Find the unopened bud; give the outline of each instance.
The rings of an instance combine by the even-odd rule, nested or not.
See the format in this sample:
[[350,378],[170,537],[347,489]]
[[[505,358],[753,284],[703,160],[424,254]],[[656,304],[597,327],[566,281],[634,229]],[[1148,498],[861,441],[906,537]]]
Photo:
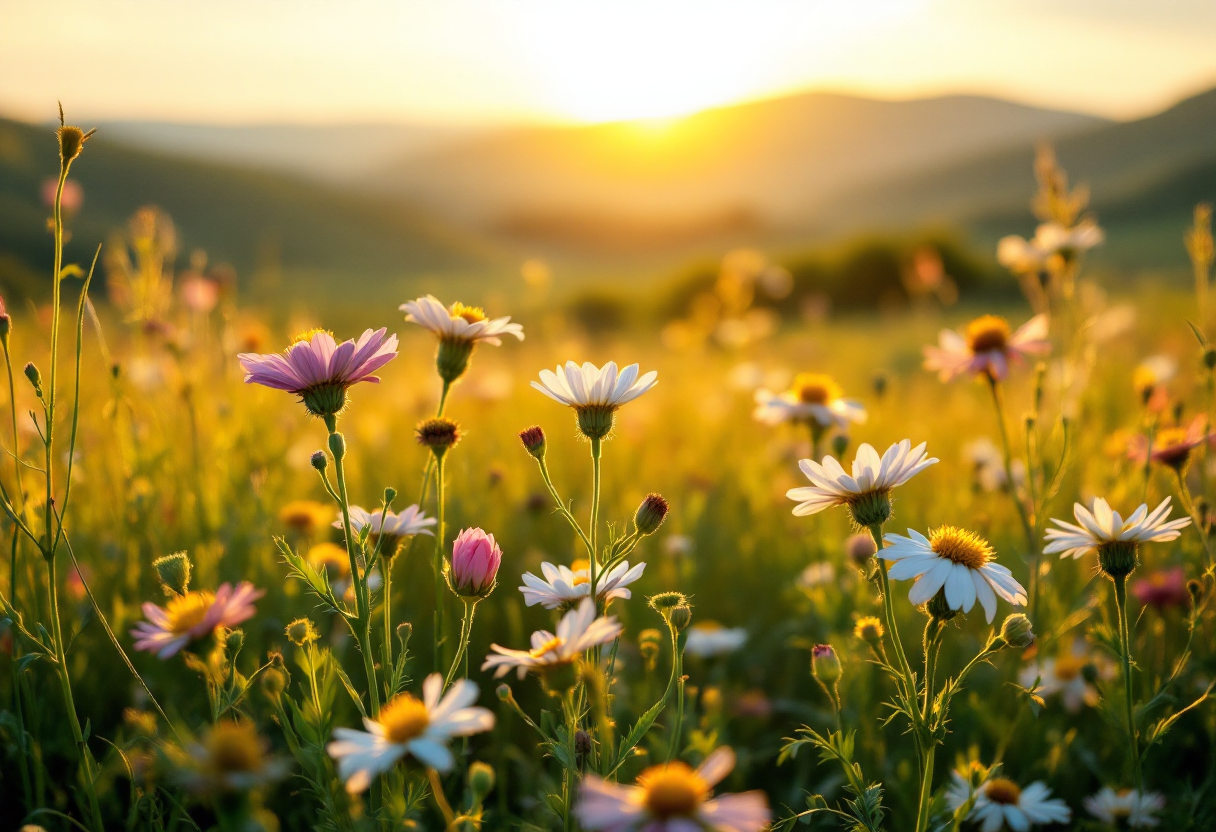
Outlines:
[[1210,370],[1216,369],[1216,347],[1209,347],[1203,351],[1202,361],[1205,367]]
[[648,600],[649,605],[655,610],[665,615],[667,610],[686,603],[687,599],[681,592],[670,591],[661,593],[651,596]]
[[690,624],[692,619],[692,610],[691,606],[685,603],[670,609],[668,617],[671,626],[675,628],[677,632],[681,632],[687,628]]
[[24,374],[33,387],[37,396],[43,398],[43,391],[40,373],[36,366],[31,361],[25,365],[23,370]]
[[642,535],[649,535],[658,530],[669,511],[669,504],[662,496],[656,493],[651,493],[644,498],[635,515],[634,522],[637,529]]
[[881,620],[874,616],[863,616],[857,620],[854,630],[855,636],[864,641],[870,644],[877,644],[883,637],[885,631]]
[[397,489],[390,487],[386,487],[384,491],[384,500],[386,504],[391,504],[395,500],[398,495]]
[[475,761],[469,765],[468,776],[468,784],[475,804],[481,804],[494,787],[496,779],[494,769],[486,763],[479,761]]
[[1199,579],[1191,579],[1187,581],[1186,587],[1193,605],[1196,606],[1202,601],[1204,594],[1204,585]]
[[327,468],[328,459],[323,450],[316,450],[310,457],[310,465],[315,469],[322,472]]
[[497,686],[496,691],[497,697],[502,701],[506,702],[511,701],[513,697],[509,685],[504,683]]
[[62,108],[60,112],[61,125],[56,132],[60,148],[61,166],[65,167],[71,163],[81,152],[84,144],[92,134],[93,130],[86,133],[78,127],[63,124]]
[[653,670],[660,651],[663,637],[658,629],[648,628],[640,632],[638,636],[639,651],[648,669]]
[[153,566],[167,595],[185,595],[188,591],[192,569],[192,565],[186,552],[183,551],[161,557],[153,561]]
[[266,696],[273,701],[277,701],[282,694],[286,686],[286,678],[282,671],[276,668],[272,667],[266,669],[261,675],[261,687]]
[[346,452],[346,444],[343,435],[335,431],[328,436],[328,445],[331,453],[336,460],[342,460]]
[[836,457],[840,458],[844,456],[848,449],[850,440],[848,434],[838,434],[832,437],[831,443],[833,452]]
[[1025,648],[1034,643],[1036,637],[1033,631],[1032,624],[1028,617],[1020,613],[1015,613],[1007,616],[1004,621],[1001,628],[1000,637],[1005,643],[1014,648]]
[[850,561],[859,566],[865,565],[877,552],[876,544],[871,534],[866,531],[851,535],[845,542],[845,550]]
[[575,753],[579,759],[580,765],[589,756],[592,750],[592,744],[590,736],[585,730],[581,729],[575,732],[574,739]]
[[530,455],[539,460],[544,458],[546,449],[546,438],[543,429],[539,426],[532,426],[520,432],[519,437],[524,447]]
[[410,640],[412,636],[413,629],[412,624],[407,622],[398,625],[396,629],[396,635],[401,647],[402,652],[406,652]]
[[812,648],[812,673],[817,680],[826,686],[834,686],[842,676],[842,666],[838,655],[831,645],[821,644]]

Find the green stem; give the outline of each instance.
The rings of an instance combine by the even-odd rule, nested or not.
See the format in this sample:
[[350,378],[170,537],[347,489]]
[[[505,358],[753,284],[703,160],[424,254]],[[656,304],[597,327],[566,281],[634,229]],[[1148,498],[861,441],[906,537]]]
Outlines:
[[1158,418],[1155,414],[1150,421],[1147,434],[1147,441],[1145,451],[1145,459],[1143,469],[1143,486],[1141,502],[1145,502],[1151,479],[1152,454],[1157,431]]
[[453,681],[462,659],[466,654],[471,635],[472,624],[475,613],[477,602],[470,604],[468,600],[462,599],[464,608],[460,638],[458,649],[445,678],[443,690],[446,691]]
[[1216,560],[1213,554],[1209,537],[1205,528],[1204,518],[1200,517],[1194,506],[1194,501],[1191,496],[1183,470],[1179,468],[1174,470],[1177,476],[1179,491],[1179,496],[1185,510],[1191,518],[1204,550],[1207,562],[1207,570],[1211,571]]
[[936,619],[930,618],[925,630],[923,640],[925,671],[922,712],[922,719],[928,726],[932,707],[936,665],[941,642],[942,624]]
[[[678,755],[682,730],[684,713],[685,685],[685,680],[682,668],[683,655],[681,650],[677,647],[674,652],[674,678],[677,684],[677,696],[675,721],[667,756],[668,763]],[[678,646],[678,635],[676,641]]]
[[593,461],[593,486],[590,522],[590,544],[591,550],[589,571],[590,591],[591,598],[598,604],[597,584],[598,578],[597,571],[598,549],[598,529],[601,485],[601,438],[591,438],[591,453]]
[[445,507],[445,475],[444,454],[434,454],[436,462],[436,507],[437,519],[434,551],[432,558],[434,577],[435,608],[434,615],[434,672],[441,672],[441,644],[443,639],[444,619],[444,594],[442,560],[445,549],[446,526]]
[[[1000,383],[989,374],[988,379],[996,413],[1003,454],[1003,461],[1007,485],[1011,499],[1014,503],[1026,537],[1028,557],[1031,568],[1031,603],[1028,607],[1028,616],[1034,621],[1034,610],[1033,601],[1037,590],[1040,554],[1031,518],[1021,497],[1014,479],[1012,465],[1012,449],[1006,424],[1004,401]],[[1027,476],[1031,478],[1032,474],[1028,469]]]
[[393,558],[386,558],[382,560],[381,571],[383,575],[383,656],[385,676],[385,701],[391,698],[392,694],[391,686],[393,662],[392,649],[393,630],[391,608],[391,592],[392,578],[391,569]]
[[552,482],[547,466],[543,458],[538,458],[537,462],[543,480],[558,510],[566,519],[580,538],[587,550],[589,559],[594,559],[594,550],[591,540],[584,531],[578,521],[566,507]]
[[[347,553],[355,592],[358,630],[356,634],[368,683],[371,717],[377,716],[380,708],[379,691],[375,672],[370,640],[370,618],[367,576],[361,572],[355,548],[356,542],[351,526],[347,485],[344,465],[344,440],[336,430],[336,417],[328,414],[324,420],[331,437],[330,446],[335,463],[335,478],[337,483],[340,508],[342,514]],[[341,453],[334,453],[335,446],[343,449]]]
[[929,816],[932,794],[932,784],[935,758],[936,744],[931,744],[923,754],[922,768],[923,772],[919,798],[916,832],[927,832],[929,825]]
[[1135,725],[1133,687],[1131,672],[1131,645],[1126,603],[1126,576],[1113,577],[1121,647],[1121,660],[1126,706],[1127,727],[1129,734],[1129,747],[1135,785],[1136,790],[1143,792],[1143,778],[1137,733]]
[[896,623],[889,583],[888,572],[886,561],[877,555],[884,548],[882,528],[881,523],[870,527],[871,534],[876,546],[876,559],[879,567],[880,586],[888,634],[891,638],[903,678],[906,690],[910,692],[910,698],[915,699],[915,689],[912,682],[913,676],[902,643]]

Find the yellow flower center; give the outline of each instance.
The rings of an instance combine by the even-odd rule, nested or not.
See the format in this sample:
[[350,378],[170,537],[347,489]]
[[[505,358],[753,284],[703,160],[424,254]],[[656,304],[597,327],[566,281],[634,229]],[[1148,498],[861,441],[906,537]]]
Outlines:
[[871,616],[863,616],[857,620],[854,632],[856,637],[866,641],[874,641],[882,638],[884,631],[883,625],[877,617]]
[[532,658],[541,658],[547,654],[554,653],[565,643],[564,639],[558,636],[555,636],[540,646],[532,649],[529,654]]
[[471,324],[481,321],[486,320],[486,316],[484,310],[478,307],[467,306],[459,302],[455,302],[449,309],[449,314],[453,320],[462,319]]
[[984,315],[970,322],[966,329],[965,336],[971,351],[977,353],[994,350],[1004,350],[1011,335],[1011,328],[1005,319],[992,315]]
[[1055,676],[1058,680],[1066,682],[1070,681],[1078,677],[1081,673],[1084,663],[1082,660],[1072,656],[1059,656],[1056,660],[1053,670]]
[[1138,395],[1144,397],[1153,392],[1158,385],[1159,381],[1157,374],[1152,368],[1142,365],[1136,367],[1133,373],[1133,379],[1132,383],[1133,389]]
[[206,756],[210,768],[218,772],[249,772],[258,771],[262,766],[263,747],[252,724],[221,720],[212,729],[205,742]]
[[581,574],[577,574],[573,581],[573,586],[577,586],[589,583],[590,579],[588,575]]
[[292,340],[292,345],[302,342],[310,342],[314,336],[320,333],[324,333],[329,334],[332,338],[333,334],[331,331],[321,328],[314,328],[297,334]]
[[698,630],[705,632],[716,632],[724,629],[724,626],[718,622],[713,620],[706,620],[697,623],[695,626]]
[[311,565],[317,569],[325,569],[332,581],[348,577],[350,573],[349,557],[345,549],[333,543],[323,542],[310,548],[307,557]]
[[800,373],[795,379],[791,390],[802,404],[812,404],[825,405],[841,397],[842,391],[838,384],[830,377],[822,374],[806,373]]
[[408,694],[398,694],[382,708],[378,720],[384,730],[386,738],[392,743],[402,744],[414,739],[422,734],[429,724],[430,718],[424,703]]
[[166,611],[169,629],[176,634],[183,634],[202,622],[215,600],[214,593],[207,591],[195,591],[174,598],[168,603]]
[[956,564],[961,564],[972,569],[977,569],[994,559],[994,550],[988,542],[977,534],[952,526],[943,526],[931,532],[929,538],[932,551]]
[[638,783],[644,790],[644,804],[651,815],[659,819],[694,816],[697,810],[709,795],[709,786],[690,766],[678,761],[673,761],[667,765],[651,767],[639,776]]
[[989,800],[995,803],[1009,805],[1016,805],[1021,795],[1021,789],[1016,783],[1005,778],[995,778],[987,784],[986,794]]
[[329,516],[329,511],[319,503],[307,500],[291,501],[282,507],[279,513],[279,519],[285,525],[298,531],[307,532],[324,522]]

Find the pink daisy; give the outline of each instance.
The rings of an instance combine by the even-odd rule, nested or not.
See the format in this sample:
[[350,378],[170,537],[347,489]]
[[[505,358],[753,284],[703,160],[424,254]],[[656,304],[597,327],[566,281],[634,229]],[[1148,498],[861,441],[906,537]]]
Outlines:
[[379,378],[372,374],[397,356],[397,335],[386,336],[386,328],[375,330],[368,329],[356,340],[347,340],[338,345],[330,332],[314,330],[299,337],[284,353],[266,355],[244,353],[237,356],[246,372],[245,381],[297,394],[311,413],[320,416],[335,415],[345,404],[346,389],[360,382],[379,383]]
[[148,601],[142,608],[147,620],[139,622],[130,634],[136,638],[135,649],[156,653],[161,660],[171,657],[192,642],[205,638],[218,627],[230,628],[251,618],[256,612],[253,602],[265,594],[248,582],[242,582],[234,589],[230,583],[223,583],[215,593],[208,591],[193,591],[173,597],[164,609]]
[[1013,332],[1003,317],[984,315],[972,321],[962,333],[947,329],[940,332],[938,346],[925,346],[925,369],[937,371],[942,381],[948,381],[965,373],[977,376],[984,375],[997,382],[1005,377],[1011,363],[1020,363],[1029,356],[1047,355],[1051,348],[1048,339],[1048,318],[1039,314]]

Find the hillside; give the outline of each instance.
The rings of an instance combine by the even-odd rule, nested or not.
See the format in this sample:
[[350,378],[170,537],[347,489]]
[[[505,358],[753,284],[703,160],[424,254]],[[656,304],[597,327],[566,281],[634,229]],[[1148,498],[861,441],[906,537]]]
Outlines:
[[841,193],[956,160],[1087,129],[1105,123],[1093,117],[1030,107],[990,98],[962,96],[906,101],[881,101],[841,95],[814,93],[711,110],[673,122],[626,122],[592,126],[517,129],[473,138],[421,154],[411,153],[364,185],[381,192],[395,194],[480,227],[526,239],[577,242],[591,234],[586,242],[631,244],[641,226],[660,231],[640,236],[650,246],[666,240],[734,230],[746,233],[799,222],[811,208],[826,206]]
[[[84,208],[74,222],[68,258],[81,261],[114,229],[122,227],[133,211],[145,204],[157,204],[177,220],[181,251],[204,248],[213,259],[232,263],[243,277],[262,267],[281,271],[287,285],[310,288],[340,280],[344,297],[356,297],[381,293],[422,274],[478,271],[496,262],[498,254],[473,235],[457,230],[400,201],[372,197],[309,182],[289,176],[158,154],[111,142],[101,133],[87,144],[86,153],[73,169],[73,176],[84,188]],[[48,129],[0,119],[0,276],[10,287],[46,271],[52,245],[45,226],[48,211],[41,198],[43,183],[57,172],[56,142]]]
[[[1093,208],[1104,223],[1131,226],[1159,225],[1172,227],[1170,241],[1141,235],[1136,250],[1124,252],[1140,263],[1166,258],[1177,263],[1184,255],[1176,240],[1196,201],[1216,199],[1216,89],[1186,99],[1160,113],[1134,121],[1105,125],[1058,138],[1053,144],[1059,158],[1074,182],[1085,182],[1091,187]],[[1003,229],[1025,230],[1033,223],[1025,207],[1035,187],[1032,166],[1034,150],[1028,145],[949,165],[938,165],[911,176],[897,177],[871,187],[859,189],[835,202],[830,213],[824,212],[812,219],[819,229],[835,233],[876,226],[899,227],[930,224],[967,225],[989,238]]]

